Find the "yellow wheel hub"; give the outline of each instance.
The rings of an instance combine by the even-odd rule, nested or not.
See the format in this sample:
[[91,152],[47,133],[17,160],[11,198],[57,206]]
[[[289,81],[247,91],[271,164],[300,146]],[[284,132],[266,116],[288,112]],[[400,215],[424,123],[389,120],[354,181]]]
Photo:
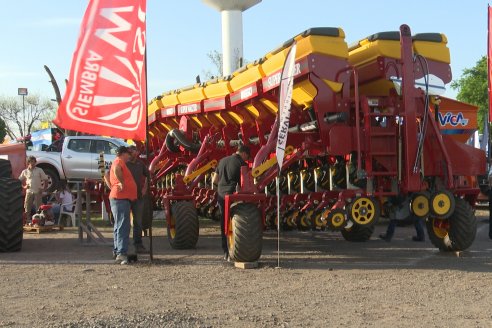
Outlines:
[[430,209],[429,199],[424,195],[423,194],[419,194],[413,198],[411,205],[411,210],[417,217],[422,218],[423,218],[429,215]]
[[356,224],[362,225],[366,225],[370,224],[374,222],[376,218],[376,212],[377,212],[375,203],[370,199],[366,197],[359,197],[352,203],[350,211],[351,217]]
[[315,217],[315,223],[316,227],[321,228],[326,226],[326,223],[322,218],[321,214],[317,214]]
[[336,212],[331,215],[330,221],[331,225],[335,228],[341,228],[345,222],[345,216],[342,214],[344,213]]
[[447,191],[443,191],[435,194],[431,201],[432,210],[434,214],[440,217],[446,217],[450,215],[452,210],[453,210],[454,199],[451,199],[452,195],[448,192]]
[[307,228],[311,226],[311,221],[309,215],[309,213],[304,213],[301,218],[300,223],[302,227]]
[[435,236],[441,239],[444,239],[448,234],[448,221],[444,219],[433,218],[432,224],[433,230]]

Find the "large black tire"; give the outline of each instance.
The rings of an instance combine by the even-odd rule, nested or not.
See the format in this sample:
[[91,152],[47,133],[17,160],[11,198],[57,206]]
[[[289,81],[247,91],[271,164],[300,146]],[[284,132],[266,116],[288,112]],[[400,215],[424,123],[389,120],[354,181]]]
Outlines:
[[262,251],[262,235],[263,231],[260,212],[255,204],[247,203],[239,203],[232,207],[231,208],[231,218],[228,237],[228,247],[230,259],[237,262],[252,262],[256,261],[260,258]]
[[45,190],[49,193],[55,192],[54,191],[58,188],[60,181],[59,175],[58,174],[55,169],[54,169],[50,167],[41,167],[46,175],[48,176],[48,188]]
[[0,177],[12,178],[12,171],[11,162],[8,160],[4,159],[0,159]]
[[20,180],[9,178],[0,178],[0,252],[12,252],[21,250],[23,237],[23,203],[22,188]]
[[172,248],[177,249],[191,249],[196,247],[199,235],[199,222],[196,209],[192,202],[186,201],[178,201],[172,205],[171,212],[171,217],[167,219],[167,231],[168,239]]
[[458,198],[455,201],[455,208],[453,213],[449,219],[449,227],[447,233],[434,228],[434,224],[435,218],[429,218],[426,223],[429,237],[431,243],[442,251],[461,251],[470,247],[474,241],[476,235],[477,225],[477,221],[472,208],[469,203],[462,199]]
[[345,240],[352,242],[364,242],[369,240],[375,229],[375,226],[362,226],[355,224],[350,228],[341,230],[342,236],[343,236]]

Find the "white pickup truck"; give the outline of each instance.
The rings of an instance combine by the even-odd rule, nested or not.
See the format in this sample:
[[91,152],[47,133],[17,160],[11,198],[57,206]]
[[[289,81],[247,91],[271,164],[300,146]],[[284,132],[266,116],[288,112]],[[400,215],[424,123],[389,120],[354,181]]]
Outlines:
[[27,156],[34,156],[37,160],[37,166],[43,169],[48,176],[49,180],[48,185],[48,191],[54,191],[58,186],[60,180],[69,180],[71,181],[89,179],[101,179],[98,163],[100,157],[99,154],[103,151],[106,169],[108,169],[110,165],[116,156],[116,149],[120,146],[128,146],[125,142],[119,139],[109,138],[97,136],[68,136],[64,138],[61,152],[53,151],[27,151]]

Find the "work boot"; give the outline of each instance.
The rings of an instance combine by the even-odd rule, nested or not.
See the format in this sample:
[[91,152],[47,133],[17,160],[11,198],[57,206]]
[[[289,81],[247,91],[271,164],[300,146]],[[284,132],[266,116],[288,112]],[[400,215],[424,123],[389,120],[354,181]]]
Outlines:
[[387,242],[390,242],[391,240],[391,238],[388,238],[386,234],[382,233],[379,235],[379,238]]
[[150,252],[141,244],[137,244],[133,247],[135,247],[135,252],[138,254],[146,254]]

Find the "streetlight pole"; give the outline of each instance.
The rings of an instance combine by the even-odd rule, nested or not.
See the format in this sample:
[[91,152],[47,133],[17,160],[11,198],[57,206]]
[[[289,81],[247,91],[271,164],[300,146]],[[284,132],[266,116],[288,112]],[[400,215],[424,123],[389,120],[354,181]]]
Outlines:
[[[24,137],[25,137],[26,132],[26,128],[25,111],[25,96],[29,95],[28,94],[28,89],[26,88],[18,88],[18,95],[21,95],[23,100],[23,129],[22,134],[24,134],[23,138]],[[25,138],[24,141],[25,143]]]

